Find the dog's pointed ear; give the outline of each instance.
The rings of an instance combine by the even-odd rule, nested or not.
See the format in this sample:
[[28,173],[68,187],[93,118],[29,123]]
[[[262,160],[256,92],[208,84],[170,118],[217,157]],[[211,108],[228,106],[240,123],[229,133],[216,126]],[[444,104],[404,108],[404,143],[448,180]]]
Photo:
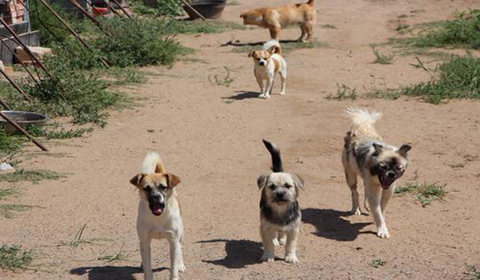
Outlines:
[[304,180],[298,175],[292,175],[293,180],[295,185],[295,187],[302,189],[304,189],[305,185],[304,187]]
[[372,144],[375,150],[374,155],[374,156],[378,156],[383,150],[383,145],[376,143],[374,143]]
[[155,173],[166,173],[165,167],[164,166],[162,162],[158,162],[155,169]]
[[249,58],[253,57],[254,53],[254,51],[251,51],[248,55]]
[[172,188],[178,185],[181,181],[179,177],[175,175],[170,173],[166,173],[167,179],[167,183],[169,188]]
[[146,175],[147,174],[138,173],[140,174],[135,175],[131,180],[130,178],[130,183],[133,185],[138,187],[141,181]]
[[263,189],[261,188],[265,187],[265,185],[267,181],[269,175],[261,175],[257,180],[257,185],[259,189]]
[[275,46],[272,46],[266,51],[270,53],[270,55],[277,53],[277,48],[279,47]]
[[398,150],[398,154],[399,154],[404,157],[407,157],[407,152],[411,150],[412,148],[412,146],[408,144],[403,144]]

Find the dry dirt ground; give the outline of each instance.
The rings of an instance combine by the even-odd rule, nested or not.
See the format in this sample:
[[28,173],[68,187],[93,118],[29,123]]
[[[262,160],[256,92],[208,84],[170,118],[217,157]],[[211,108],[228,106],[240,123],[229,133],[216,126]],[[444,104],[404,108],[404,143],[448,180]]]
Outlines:
[[[127,181],[138,172],[146,151],[154,150],[161,154],[168,170],[184,180],[178,188],[186,231],[184,256],[188,271],[182,277],[188,279],[462,279],[466,263],[480,267],[479,221],[480,169],[480,113],[478,101],[453,101],[440,105],[432,105],[413,98],[393,101],[361,98],[354,101],[331,101],[324,99],[328,94],[337,92],[337,83],[364,91],[373,87],[396,87],[427,80],[430,74],[409,65],[416,62],[414,57],[397,55],[392,65],[371,64],[375,57],[369,44],[383,42],[398,35],[394,28],[400,23],[414,24],[450,18],[455,9],[480,8],[478,1],[427,0],[423,1],[403,0],[397,1],[361,0],[343,1],[323,0],[318,2],[319,19],[315,27],[315,37],[329,46],[292,51],[287,57],[289,72],[286,96],[273,95],[268,101],[256,98],[258,88],[252,73],[252,63],[245,53],[232,52],[233,46],[220,46],[233,39],[245,44],[269,39],[265,29],[232,30],[220,34],[179,36],[181,43],[197,50],[189,59],[176,63],[172,69],[151,68],[156,74],[144,85],[127,90],[141,99],[141,107],[113,113],[106,128],[96,130],[91,137],[59,142],[50,142],[52,153],[44,154],[31,149],[32,159],[24,163],[25,167],[47,169],[69,174],[65,179],[34,184],[27,182],[13,184],[22,192],[6,201],[37,206],[10,219],[1,217],[0,244],[19,244],[36,252],[33,269],[20,272],[0,271],[0,279],[142,279],[135,224],[138,198],[135,189]],[[361,106],[381,111],[385,115],[378,125],[378,131],[391,144],[413,143],[411,164],[399,184],[416,181],[447,183],[445,200],[423,208],[411,194],[396,195],[387,208],[387,221],[392,237],[386,241],[376,237],[372,216],[350,216],[350,194],[345,182],[340,160],[343,136],[349,125],[342,112],[350,106]],[[261,253],[258,205],[260,194],[256,186],[256,177],[267,172],[270,165],[269,155],[261,142],[262,137],[274,141],[282,150],[287,171],[301,175],[307,183],[299,199],[303,214],[297,254],[301,262],[294,265],[283,262],[283,250],[277,250],[278,260],[273,263],[258,263]],[[156,279],[168,279],[169,269],[168,247],[165,241],[156,241],[153,248]],[[260,6],[259,1],[237,1],[238,5],[227,6],[223,20],[240,22],[238,15],[242,10]],[[226,76],[225,66],[229,68],[232,81],[228,88],[208,81]],[[66,245],[86,223],[81,240],[86,241],[76,247]],[[295,28],[282,31],[281,39],[296,39],[300,31]],[[111,262],[99,258],[120,253],[122,260]],[[383,267],[374,268],[368,264],[376,258],[386,262]],[[429,66],[435,66],[432,57],[424,57]],[[274,6],[290,1],[268,1]],[[326,28],[324,24],[332,24],[337,28]],[[382,52],[394,51],[384,46]]]

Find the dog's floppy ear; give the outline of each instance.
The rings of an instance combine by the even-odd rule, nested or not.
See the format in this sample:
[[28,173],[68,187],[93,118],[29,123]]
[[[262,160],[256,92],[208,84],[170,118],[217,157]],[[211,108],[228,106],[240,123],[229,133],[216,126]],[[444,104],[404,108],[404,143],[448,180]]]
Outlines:
[[249,59],[251,57],[253,57],[254,53],[254,51],[251,51],[248,55]]
[[259,189],[263,189],[261,188],[265,187],[265,185],[269,176],[270,175],[261,175],[257,180],[257,184]]
[[293,180],[295,185],[295,187],[302,189],[304,188],[304,180],[298,175],[292,175]]
[[378,156],[383,150],[383,145],[376,143],[374,143],[372,144],[375,150],[374,156]]
[[181,181],[179,177],[175,175],[170,173],[166,173],[167,179],[167,183],[169,188],[172,188],[178,185]]
[[403,144],[398,150],[398,154],[399,154],[404,157],[407,157],[407,152],[411,150],[412,148],[412,146],[408,144]]
[[141,181],[146,175],[147,174],[138,173],[140,174],[135,175],[131,180],[130,178],[130,183],[133,185],[138,187]]

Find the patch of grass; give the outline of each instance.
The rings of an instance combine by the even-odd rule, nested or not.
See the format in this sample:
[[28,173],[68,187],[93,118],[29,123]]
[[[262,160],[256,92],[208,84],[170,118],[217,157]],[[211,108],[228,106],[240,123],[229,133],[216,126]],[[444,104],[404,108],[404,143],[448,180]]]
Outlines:
[[374,48],[372,48],[372,50],[376,58],[375,59],[373,62],[373,63],[382,64],[392,64],[394,58],[394,54],[386,55],[381,54],[379,51]]
[[0,248],[0,267],[14,271],[27,268],[30,263],[31,263],[33,259],[31,250],[22,250],[21,246],[17,245],[10,246],[6,245],[2,245]]
[[196,34],[200,33],[209,34],[215,34],[223,32],[230,30],[245,30],[246,28],[245,26],[237,23],[224,21],[217,21],[209,20],[205,21],[198,19],[199,20],[187,21],[182,21],[170,20],[166,26],[166,29],[169,34]]
[[225,69],[226,73],[223,77],[217,74],[213,75],[213,79],[212,77],[209,77],[209,79],[210,83],[218,86],[222,86],[229,87],[230,85],[234,80],[234,79],[230,77],[230,71],[226,66]]
[[480,271],[478,271],[475,265],[473,265],[465,264],[466,270],[464,273],[464,278],[463,276],[462,280],[480,280]]
[[26,125],[26,129],[32,136],[37,137],[45,137],[48,139],[66,139],[84,137],[86,134],[90,134],[93,130],[93,128],[89,128],[67,129],[62,128],[58,130],[51,131],[46,129],[45,127],[41,127],[32,125]]
[[454,169],[461,168],[465,167],[465,164],[463,163],[450,163],[447,165]]
[[444,22],[436,25],[437,27],[430,31],[411,40],[414,46],[423,47],[454,47],[463,46],[475,49],[480,49],[480,11],[471,9],[469,10],[456,13],[454,20]]
[[106,261],[108,263],[127,260],[128,256],[124,253],[123,252],[123,248],[124,244],[123,243],[120,249],[116,254],[112,255],[107,255],[99,257],[98,256],[98,260]]
[[403,15],[399,15],[398,18],[406,18],[409,16],[405,14],[401,14]]
[[340,84],[342,85],[337,84],[337,91],[336,95],[331,94],[331,93],[325,97],[325,99],[330,100],[335,100],[340,101],[349,99],[353,101],[357,99],[358,97],[356,88],[351,88],[345,85],[346,84]]
[[370,98],[376,98],[388,100],[395,100],[399,98],[401,96],[398,90],[392,89],[378,89],[378,88],[372,90],[365,95],[365,97]]
[[28,170],[20,169],[12,173],[4,174],[0,174],[0,182],[4,181],[8,182],[31,181],[34,183],[38,183],[39,181],[46,180],[57,180],[66,176],[53,171],[43,170]]
[[0,163],[10,157],[14,154],[20,149],[21,143],[21,142],[18,137],[10,135],[9,135],[3,127],[0,127]]
[[7,188],[5,189],[0,189],[0,200],[1,200],[6,197],[14,194],[17,193],[17,190],[13,188]]
[[0,204],[0,215],[5,217],[9,219],[14,217],[14,212],[21,212],[29,210],[34,207],[33,206],[20,204]]
[[89,244],[93,243],[89,240],[82,239],[82,236],[84,232],[87,225],[87,223],[85,223],[76,233],[72,239],[71,241],[61,243],[61,245],[64,245],[69,246],[75,248],[81,245],[82,244]]
[[411,25],[400,23],[395,29],[397,32],[404,33],[410,26]]
[[133,70],[133,69],[117,68],[109,69],[107,75],[112,77],[116,80],[111,84],[117,85],[142,84],[147,82],[148,80],[145,74],[141,72]]
[[153,6],[154,7],[147,6],[143,4],[143,0],[131,0],[130,2],[134,12],[138,14],[144,15],[163,16],[180,16],[184,14],[183,8],[181,6],[180,1],[172,0],[155,0]]
[[480,99],[480,58],[477,58],[470,56],[463,57],[455,56],[448,61],[441,64],[435,71],[439,77],[431,81],[425,82],[415,85],[406,87],[400,90],[401,94],[412,96],[418,96],[430,103],[437,104],[446,99],[466,98],[469,99]]
[[417,183],[408,183],[403,187],[399,187],[394,190],[396,194],[408,193],[412,193],[415,195],[415,199],[419,201],[423,207],[430,205],[432,201],[437,200],[443,200],[443,198],[446,194],[445,188],[446,184],[441,185],[437,183],[425,183],[421,184]]
[[335,25],[331,24],[325,24],[320,26],[324,28],[337,29],[337,28]]
[[386,261],[383,261],[383,260],[379,258],[380,259],[374,259],[370,262],[369,263],[370,266],[376,268],[378,268],[383,267],[386,263]]
[[[287,42],[289,43],[281,42],[280,44],[282,49],[282,53],[287,54],[297,49],[309,49],[314,48],[327,47],[328,45],[327,43],[320,41],[311,41],[307,42]],[[232,52],[243,53],[248,53],[255,50],[259,50],[263,47],[262,46],[254,45],[243,45],[245,46],[236,47],[232,49]]]

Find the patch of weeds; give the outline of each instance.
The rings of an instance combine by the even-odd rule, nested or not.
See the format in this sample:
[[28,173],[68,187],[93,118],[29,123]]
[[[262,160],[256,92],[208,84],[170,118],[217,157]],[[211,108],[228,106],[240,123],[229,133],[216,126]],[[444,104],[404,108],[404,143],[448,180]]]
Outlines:
[[394,190],[396,194],[408,193],[412,193],[415,195],[415,199],[419,201],[423,207],[430,205],[432,201],[437,200],[443,200],[443,198],[446,194],[445,188],[446,184],[441,185],[437,183],[425,183],[421,184],[417,183],[408,183],[403,187],[399,187]]
[[15,217],[14,212],[21,212],[29,210],[34,207],[33,206],[20,204],[0,204],[0,215],[5,217],[9,219]]
[[107,73],[107,75],[114,78],[115,80],[112,84],[119,86],[119,85],[140,84],[146,83],[148,80],[145,74],[141,72],[137,71],[133,69],[117,68],[111,68]]
[[401,95],[398,90],[392,89],[373,89],[366,94],[365,97],[370,98],[375,98],[389,100],[395,100],[399,98],[400,98]]
[[475,265],[473,265],[465,264],[466,271],[464,273],[464,278],[463,276],[462,280],[480,280],[480,271],[478,271]]
[[405,33],[410,26],[411,25],[400,23],[395,29],[396,31],[401,33]]
[[99,257],[98,256],[98,260],[106,261],[108,263],[127,260],[128,256],[127,255],[123,253],[123,249],[124,245],[123,243],[120,249],[116,254],[112,255],[107,255]]
[[461,168],[465,167],[465,164],[463,163],[450,163],[447,165],[454,169]]
[[[412,96],[418,96],[427,102],[437,104],[446,99],[466,98],[469,99],[480,99],[480,58],[476,58],[469,55],[464,57],[455,56],[448,61],[441,64],[435,71],[439,76],[434,80],[403,88],[400,90],[401,94]],[[424,69],[428,70],[425,66]]]
[[31,263],[33,259],[31,250],[22,250],[21,246],[17,245],[10,246],[6,245],[2,245],[0,248],[0,267],[14,271],[27,268],[30,263]]
[[143,0],[131,0],[130,2],[134,12],[138,14],[144,15],[163,16],[182,16],[184,13],[183,9],[181,6],[180,1],[174,0],[160,0],[150,1],[154,4],[151,6],[145,6]]
[[374,259],[370,262],[369,263],[370,266],[376,268],[378,268],[383,267],[386,263],[386,261],[383,261],[383,260],[379,258],[380,259]]
[[166,26],[167,32],[171,34],[196,34],[200,33],[209,34],[215,34],[223,32],[230,30],[245,30],[246,28],[245,26],[237,23],[224,21],[217,21],[209,20],[205,21],[198,19],[199,20],[187,21],[182,21],[170,20]]
[[[288,53],[297,49],[310,49],[314,48],[327,47],[328,45],[327,43],[320,41],[309,41],[307,42],[280,42],[281,47],[284,54],[288,54]],[[232,52],[248,53],[252,51],[261,49],[262,47],[263,46],[249,45],[243,45],[245,46],[236,47],[232,49]]]
[[355,88],[352,89],[344,84],[339,85],[338,83],[337,86],[337,91],[336,95],[331,94],[331,93],[325,97],[325,99],[330,100],[335,100],[340,101],[349,99],[353,101],[357,99],[358,95],[357,94],[357,89]]
[[68,246],[74,248],[78,247],[83,244],[94,244],[95,240],[96,241],[100,239],[84,239],[82,236],[87,226],[87,223],[85,223],[75,234],[73,238],[70,241],[61,243],[57,246]]
[[409,16],[405,14],[401,14],[403,15],[399,15],[398,18],[406,18]]
[[12,173],[4,174],[0,174],[0,182],[4,181],[8,182],[31,181],[35,184],[43,180],[56,180],[60,178],[64,178],[66,176],[53,171],[43,170],[28,170],[20,169]]
[[323,25],[320,26],[324,28],[337,29],[336,25],[330,24],[325,24]]
[[381,54],[379,51],[374,48],[372,48],[372,50],[376,58],[375,59],[373,62],[373,63],[382,64],[390,64],[392,63],[394,58],[394,54],[386,55]]
[[48,139],[66,139],[84,137],[86,133],[89,134],[93,131],[93,128],[89,128],[67,129],[62,128],[58,130],[51,131],[46,129],[46,128],[33,125],[26,125],[26,129],[32,136],[37,137],[45,137]]
[[225,76],[221,77],[221,76],[217,74],[213,75],[213,78],[209,76],[209,79],[210,83],[218,86],[222,86],[229,87],[230,85],[234,80],[234,79],[230,77],[230,71],[226,66],[225,68],[226,72]]
[[423,47],[453,47],[464,46],[475,49],[480,49],[480,11],[471,9],[469,10],[456,13],[454,20],[448,21],[448,20],[439,24],[436,24],[438,27],[416,38],[412,38],[412,42],[414,46]]
[[14,194],[17,193],[17,190],[13,188],[7,188],[5,189],[0,189],[0,200],[1,200],[6,197]]
[[8,158],[15,154],[20,149],[21,143],[20,139],[19,138],[15,136],[9,135],[3,127],[0,127],[0,159],[1,163]]

